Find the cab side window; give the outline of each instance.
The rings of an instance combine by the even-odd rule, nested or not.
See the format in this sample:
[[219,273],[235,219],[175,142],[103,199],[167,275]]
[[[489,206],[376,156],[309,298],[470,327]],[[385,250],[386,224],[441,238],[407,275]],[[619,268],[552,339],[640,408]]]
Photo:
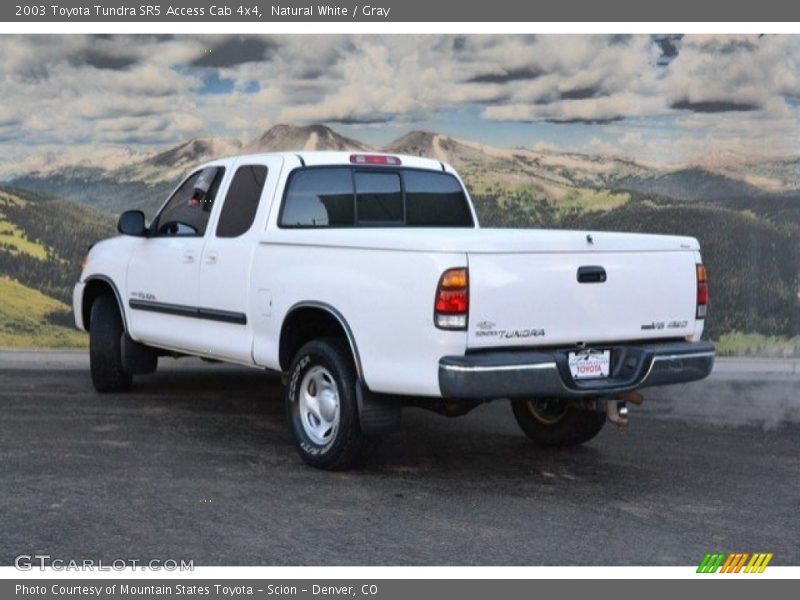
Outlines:
[[267,176],[267,167],[263,165],[246,165],[238,168],[235,173],[224,202],[217,227],[216,236],[220,238],[234,238],[246,233],[251,227],[254,221]]
[[224,167],[208,167],[192,174],[176,191],[156,218],[151,228],[154,236],[203,236],[207,225],[216,195],[224,175]]

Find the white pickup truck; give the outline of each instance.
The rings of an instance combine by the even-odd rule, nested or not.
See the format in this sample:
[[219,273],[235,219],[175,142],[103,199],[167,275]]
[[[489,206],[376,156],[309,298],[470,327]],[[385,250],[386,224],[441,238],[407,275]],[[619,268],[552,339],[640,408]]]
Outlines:
[[624,424],[628,402],[641,400],[637,388],[703,379],[712,371],[715,347],[701,339],[708,298],[706,275],[695,238],[579,231],[481,229],[462,181],[449,165],[421,157],[333,152],[300,152],[238,156],[208,162],[187,175],[147,226],[142,211],[123,212],[117,227],[122,235],[93,245],[73,294],[76,326],[89,332],[92,381],[98,392],[118,392],[130,388],[133,376],[154,372],[159,356],[195,356],[282,372],[290,427],[301,457],[319,468],[348,468],[360,462],[377,437],[398,426],[402,407],[418,405],[453,417],[492,399],[510,399],[519,426],[537,445],[564,446],[582,443],[597,435],[606,420]]

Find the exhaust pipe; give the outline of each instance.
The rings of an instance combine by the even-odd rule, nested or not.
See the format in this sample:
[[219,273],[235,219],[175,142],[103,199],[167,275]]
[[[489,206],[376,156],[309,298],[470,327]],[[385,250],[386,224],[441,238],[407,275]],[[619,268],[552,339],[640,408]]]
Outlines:
[[641,406],[644,400],[642,395],[634,391],[630,391],[626,392],[619,393],[619,399],[623,401],[637,406]]
[[633,391],[621,392],[616,398],[607,399],[605,402],[605,411],[608,421],[616,425],[621,432],[627,427],[629,411],[627,404],[629,403],[637,406],[641,406],[644,400],[642,395]]
[[613,399],[608,399],[606,402],[605,410],[608,421],[612,423],[618,427],[618,429],[622,430],[628,425],[628,409],[625,400]]
[[628,403],[638,406],[642,405],[644,399],[642,395],[633,391],[623,392],[612,398],[600,398],[589,400],[577,401],[577,406],[587,410],[592,410],[605,413],[607,420],[617,426],[620,431],[624,431],[627,426],[629,414]]

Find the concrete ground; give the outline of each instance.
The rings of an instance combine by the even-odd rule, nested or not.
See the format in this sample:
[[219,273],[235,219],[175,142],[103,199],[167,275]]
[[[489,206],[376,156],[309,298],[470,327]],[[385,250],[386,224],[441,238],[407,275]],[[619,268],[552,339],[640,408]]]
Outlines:
[[584,447],[545,452],[532,447],[516,426],[507,401],[484,405],[463,418],[448,419],[413,408],[404,412],[402,429],[385,440],[364,470],[345,473],[320,472],[303,465],[294,451],[288,432],[279,381],[256,371],[186,359],[162,359],[156,375],[138,378],[130,394],[103,396],[93,393],[85,353],[0,351],[0,564],[10,565],[18,554],[45,553],[59,559],[193,559],[196,565],[472,564],[697,565],[707,551],[773,552],[775,565],[800,564],[800,372],[795,361],[720,360],[713,375],[705,382],[647,391],[645,405],[631,408],[631,424],[623,435],[610,426]]

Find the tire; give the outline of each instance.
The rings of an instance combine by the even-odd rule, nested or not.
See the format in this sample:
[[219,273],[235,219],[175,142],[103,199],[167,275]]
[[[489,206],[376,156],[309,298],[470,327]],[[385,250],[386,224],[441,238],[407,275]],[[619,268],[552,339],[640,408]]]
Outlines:
[[595,437],[603,428],[606,418],[604,413],[578,408],[570,405],[569,401],[553,399],[536,399],[532,400],[512,400],[512,408],[515,419],[522,430],[535,445],[542,447],[567,447],[581,444]]
[[286,397],[287,416],[297,451],[306,463],[316,468],[330,470],[345,470],[362,465],[373,446],[372,442],[364,436],[360,427],[356,391],[356,376],[352,358],[348,348],[336,338],[310,341],[299,350],[290,366]]
[[131,387],[132,377],[123,370],[121,342],[124,331],[122,320],[116,300],[113,296],[105,295],[97,298],[92,304],[90,319],[90,366],[92,382],[96,391],[102,393],[111,393],[127,391]]

